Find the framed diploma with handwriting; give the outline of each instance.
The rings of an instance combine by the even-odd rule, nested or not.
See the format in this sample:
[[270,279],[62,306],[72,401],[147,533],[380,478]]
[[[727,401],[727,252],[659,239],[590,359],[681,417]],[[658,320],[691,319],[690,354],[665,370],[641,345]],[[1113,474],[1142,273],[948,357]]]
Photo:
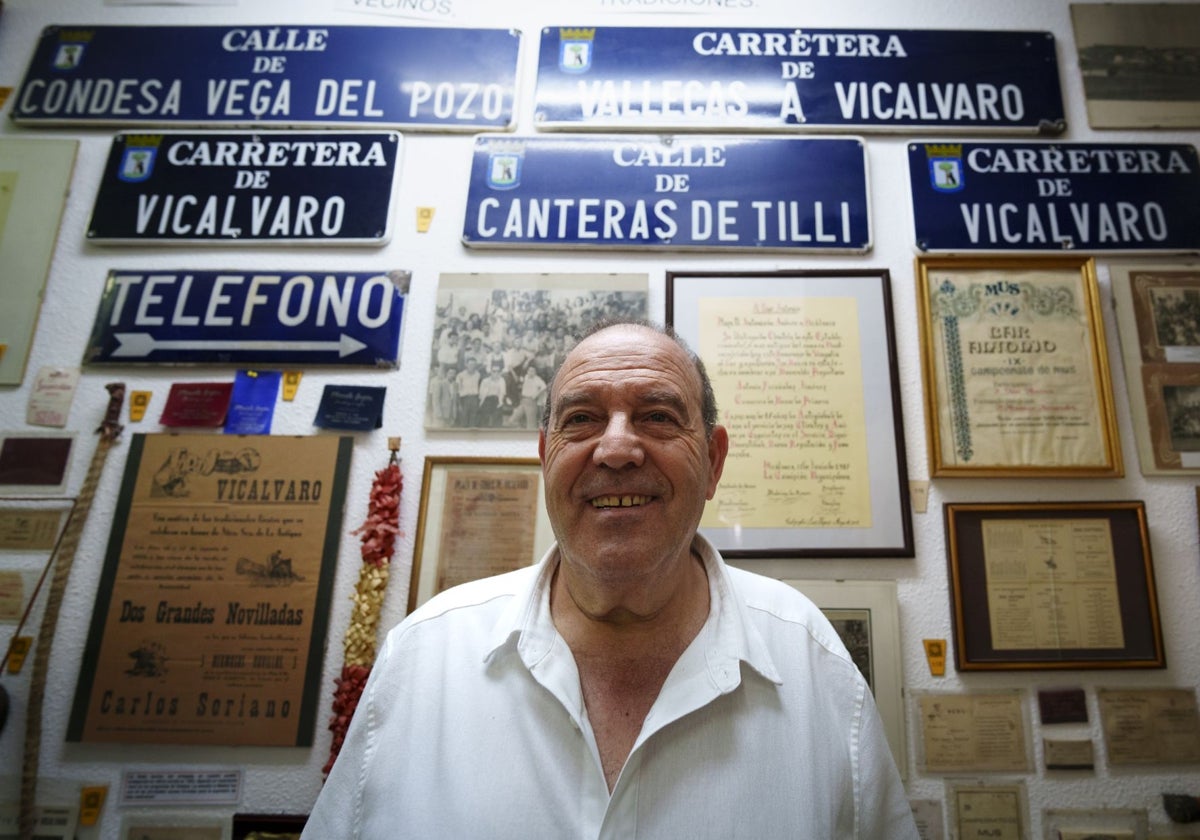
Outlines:
[[1162,668],[1166,665],[1144,504],[1138,500],[1088,503],[948,503],[944,507],[956,665],[959,670]]
[[1200,475],[1200,263],[1165,263],[1110,264],[1109,273],[1134,432],[1143,475]]
[[780,557],[913,557],[913,541],[890,291],[890,275],[885,269],[763,272],[667,272],[666,320],[701,358],[712,381],[722,424],[729,430],[730,450],[716,495],[706,506],[700,529],[728,558]]
[[1094,263],[1090,258],[1075,255],[1040,257],[917,257],[916,268],[930,476],[935,477],[1120,477],[1124,474],[1114,409]]
[[537,458],[471,457],[427,457],[424,468],[407,611],[411,612],[435,594],[455,585],[533,565],[543,556],[553,542],[553,534],[545,508],[540,463]]

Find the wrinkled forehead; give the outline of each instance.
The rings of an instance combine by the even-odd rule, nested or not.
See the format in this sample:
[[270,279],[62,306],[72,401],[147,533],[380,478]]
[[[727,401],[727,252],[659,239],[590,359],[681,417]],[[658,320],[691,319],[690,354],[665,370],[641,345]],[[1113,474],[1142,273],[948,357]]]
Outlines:
[[587,387],[591,384],[627,385],[646,384],[660,390],[666,388],[677,391],[679,396],[690,403],[699,401],[701,387],[698,373],[686,352],[671,338],[654,330],[634,325],[619,325],[594,334],[580,342],[569,352],[555,379],[552,398],[561,391]]

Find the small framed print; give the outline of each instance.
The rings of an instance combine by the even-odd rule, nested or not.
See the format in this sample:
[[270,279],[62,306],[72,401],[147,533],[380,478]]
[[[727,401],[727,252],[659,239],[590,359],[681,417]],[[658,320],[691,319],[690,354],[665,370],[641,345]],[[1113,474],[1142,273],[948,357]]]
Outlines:
[[956,666],[960,670],[1162,668],[1166,665],[1145,510],[1140,500],[1090,503],[951,503],[944,505]]
[[1200,474],[1200,263],[1114,263],[1108,267],[1139,461],[1143,475]]
[[1145,840],[1148,836],[1148,815],[1145,810],[1125,809],[1046,809],[1043,813],[1042,825],[1047,840]]
[[916,267],[930,475],[936,477],[1120,477],[1124,475],[1093,259],[1074,255],[1063,257],[918,257]]
[[907,750],[902,685],[897,589],[895,581],[839,580],[784,580],[815,603],[831,622],[870,686],[897,766],[904,778],[907,774]]
[[407,611],[413,611],[432,596],[452,586],[536,563],[553,544],[553,534],[545,508],[540,462],[536,458],[428,457],[425,461]]
[[298,840],[307,821],[307,815],[295,814],[252,814],[234,813],[232,820],[232,840]]

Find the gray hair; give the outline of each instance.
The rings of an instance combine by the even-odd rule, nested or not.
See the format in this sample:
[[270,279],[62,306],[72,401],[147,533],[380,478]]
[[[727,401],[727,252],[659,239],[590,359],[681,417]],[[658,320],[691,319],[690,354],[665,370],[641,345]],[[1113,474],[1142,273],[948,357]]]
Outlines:
[[[633,326],[648,329],[672,340],[684,353],[693,365],[701,384],[701,414],[706,436],[710,437],[718,422],[718,411],[713,387],[702,360],[676,332],[672,326],[657,323],[647,319],[633,318],[615,318],[598,320],[576,338],[576,343],[610,328],[622,326]],[[541,427],[544,432],[548,432],[550,423],[552,399],[561,363],[551,376],[541,419]]]

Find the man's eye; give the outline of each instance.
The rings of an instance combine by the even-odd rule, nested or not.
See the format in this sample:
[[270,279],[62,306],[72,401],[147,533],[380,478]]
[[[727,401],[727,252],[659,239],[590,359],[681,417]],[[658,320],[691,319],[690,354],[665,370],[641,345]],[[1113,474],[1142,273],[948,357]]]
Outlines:
[[672,422],[673,418],[669,413],[660,411],[651,412],[646,415],[646,419],[651,422],[656,423]]
[[576,425],[590,421],[590,416],[582,413],[577,413],[566,416],[563,421],[563,425]]

